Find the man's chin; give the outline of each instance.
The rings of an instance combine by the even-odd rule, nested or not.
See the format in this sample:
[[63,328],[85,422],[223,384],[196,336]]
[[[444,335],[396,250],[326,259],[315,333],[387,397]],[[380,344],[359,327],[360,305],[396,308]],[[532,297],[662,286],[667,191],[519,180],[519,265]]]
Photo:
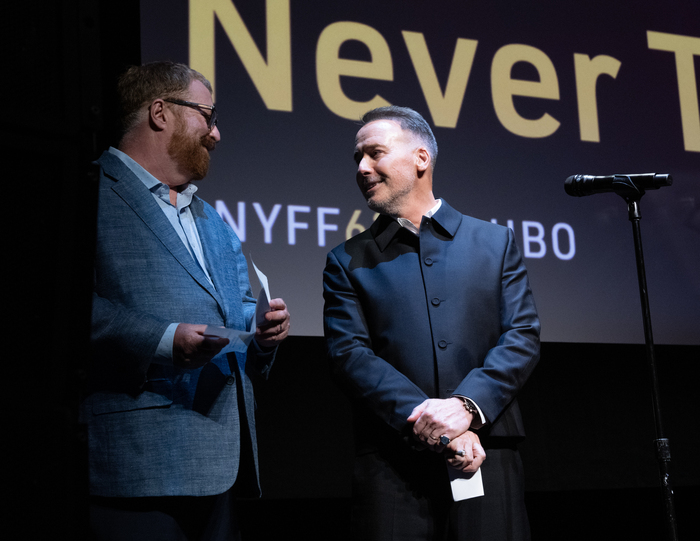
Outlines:
[[191,180],[195,182],[196,182],[200,181],[204,179],[208,173],[208,169],[206,170],[193,172]]
[[382,214],[386,214],[385,209],[383,205],[373,201],[369,198],[366,202],[369,209],[374,212]]
[[197,164],[197,166],[191,171],[190,175],[192,181],[199,181],[205,178],[208,173],[209,169],[209,161],[208,156],[206,162],[202,161],[202,163]]

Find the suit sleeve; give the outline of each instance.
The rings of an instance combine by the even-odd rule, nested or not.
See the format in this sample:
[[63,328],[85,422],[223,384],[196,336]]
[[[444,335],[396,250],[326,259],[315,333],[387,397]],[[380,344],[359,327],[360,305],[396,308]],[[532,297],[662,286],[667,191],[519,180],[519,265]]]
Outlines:
[[94,367],[94,373],[112,382],[109,386],[118,385],[137,390],[143,385],[147,377],[147,372],[161,338],[170,323],[149,314],[127,309],[93,293],[91,343],[94,358],[99,358],[100,367]]
[[414,408],[429,397],[418,387],[388,362],[374,354],[370,335],[360,299],[346,271],[332,252],[328,256],[324,276],[324,331],[328,357],[335,380],[351,398],[356,399],[375,413],[385,422],[401,433],[410,428],[406,420]]
[[456,389],[454,394],[468,397],[478,404],[490,422],[494,422],[515,397],[535,367],[539,359],[540,345],[540,324],[523,260],[515,242],[513,231],[508,229],[508,239],[503,258],[502,266],[500,300],[500,316],[501,334],[495,346],[489,350],[481,367],[472,369]]

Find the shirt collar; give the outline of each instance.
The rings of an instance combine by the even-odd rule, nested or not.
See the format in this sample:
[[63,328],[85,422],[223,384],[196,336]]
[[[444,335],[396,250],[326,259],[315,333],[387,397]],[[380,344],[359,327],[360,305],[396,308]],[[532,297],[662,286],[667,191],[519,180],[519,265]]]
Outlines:
[[[161,182],[128,155],[122,151],[111,146],[108,150],[109,153],[119,158],[134,174],[153,194],[169,203],[169,187]],[[178,194],[186,199],[185,206],[191,202],[192,197],[197,190],[197,186],[192,183],[188,183],[185,188]]]
[[[432,213],[429,217],[433,226],[437,227],[448,237],[452,238],[456,233],[462,220],[462,215],[450,206],[446,201],[440,200],[440,204],[431,209]],[[406,228],[402,227],[396,220],[386,215],[381,215],[371,226],[372,233],[378,248],[383,252],[397,233]]]
[[[417,236],[419,235],[419,228],[408,219],[404,218],[397,218],[397,222],[403,227],[407,229]],[[431,218],[439,209],[442,203],[442,200],[438,198],[436,205],[424,214],[424,217]]]

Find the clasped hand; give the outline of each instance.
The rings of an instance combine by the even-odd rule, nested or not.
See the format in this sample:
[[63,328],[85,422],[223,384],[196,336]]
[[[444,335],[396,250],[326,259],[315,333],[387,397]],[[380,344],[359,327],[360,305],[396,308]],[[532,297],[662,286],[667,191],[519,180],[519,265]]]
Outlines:
[[449,465],[457,470],[468,473],[473,473],[477,471],[484,461],[486,457],[485,451],[481,445],[479,437],[475,432],[469,431],[456,438],[449,443],[443,452]]
[[[413,430],[414,437],[428,446],[431,450],[446,454],[448,465],[465,472],[475,472],[482,464],[486,456],[477,434],[468,430],[473,420],[473,415],[465,409],[461,399],[453,397],[448,399],[428,399],[415,408],[407,420],[414,423]],[[445,436],[451,440],[447,447],[440,442],[440,436]]]

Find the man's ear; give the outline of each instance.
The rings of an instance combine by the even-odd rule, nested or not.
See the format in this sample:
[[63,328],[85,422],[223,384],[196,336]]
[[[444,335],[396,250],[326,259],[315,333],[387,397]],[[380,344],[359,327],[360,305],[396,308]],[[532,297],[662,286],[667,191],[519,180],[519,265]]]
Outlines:
[[419,173],[423,173],[428,170],[431,164],[431,157],[429,151],[424,147],[419,147],[415,152],[416,166]]
[[155,129],[159,131],[164,130],[169,122],[173,118],[171,113],[165,106],[165,102],[159,98],[152,102],[149,108],[149,124]]

